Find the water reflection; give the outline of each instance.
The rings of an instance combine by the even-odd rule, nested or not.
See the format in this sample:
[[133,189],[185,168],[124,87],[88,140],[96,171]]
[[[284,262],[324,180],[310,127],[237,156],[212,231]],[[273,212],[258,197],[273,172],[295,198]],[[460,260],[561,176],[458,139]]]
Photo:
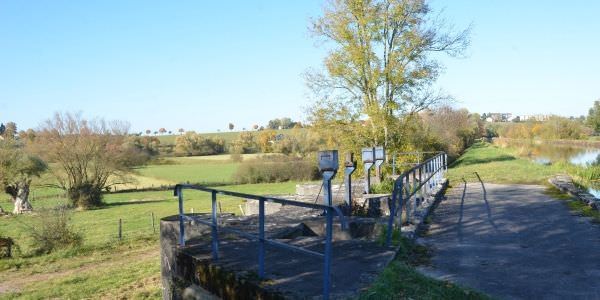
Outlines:
[[[521,153],[538,163],[546,165],[561,161],[566,162],[585,167],[592,165],[600,165],[600,149],[596,148],[591,148],[568,146],[545,144],[539,144],[519,143],[514,145],[521,148]],[[600,199],[600,183],[587,189],[589,193]]]

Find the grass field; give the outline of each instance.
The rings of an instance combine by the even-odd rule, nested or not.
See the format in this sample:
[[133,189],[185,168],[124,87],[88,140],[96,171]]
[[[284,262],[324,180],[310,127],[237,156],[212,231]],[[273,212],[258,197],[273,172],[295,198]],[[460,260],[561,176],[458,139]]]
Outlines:
[[[172,191],[154,191],[106,194],[104,198],[106,205],[102,208],[84,211],[73,211],[71,216],[74,229],[82,234],[84,242],[80,248],[63,250],[46,255],[32,256],[33,246],[28,227],[43,225],[39,223],[44,208],[52,208],[67,201],[60,196],[46,197],[62,194],[61,190],[40,185],[33,188],[32,205],[37,212],[27,215],[0,217],[0,235],[16,239],[18,247],[17,258],[0,260],[0,299],[24,298],[31,299],[62,298],[73,299],[86,298],[90,299],[107,298],[161,298],[160,281],[158,235],[158,219],[178,212],[177,201]],[[137,170],[138,186],[169,184],[187,181],[221,185],[219,189],[255,194],[292,194],[295,190],[296,182],[267,184],[223,185],[231,182],[231,176],[237,167],[237,163],[232,163],[227,156],[174,158],[175,165],[151,165]],[[196,191],[184,191],[184,210],[207,213],[210,209],[210,194]],[[243,203],[241,199],[219,196],[220,206],[223,212],[240,213],[239,205]],[[12,207],[11,202],[2,197],[0,205],[9,211]],[[118,241],[118,224],[121,218],[123,239]],[[152,226],[152,214],[155,219],[156,233]],[[252,159],[257,155],[248,155],[243,159]]]
[[469,182],[474,182],[478,180],[474,173],[477,172],[485,182],[502,183],[541,184],[545,184],[547,179],[558,172],[554,167],[538,164],[527,159],[518,157],[513,151],[486,143],[476,143],[465,151],[466,152],[449,167],[448,174],[451,183],[456,182],[461,182],[462,178]]

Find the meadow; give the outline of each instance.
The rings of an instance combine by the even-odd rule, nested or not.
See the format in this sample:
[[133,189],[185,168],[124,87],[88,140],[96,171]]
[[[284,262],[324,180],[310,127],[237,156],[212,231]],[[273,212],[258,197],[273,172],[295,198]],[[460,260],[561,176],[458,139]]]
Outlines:
[[[104,196],[105,207],[82,211],[75,210],[71,214],[73,228],[83,236],[83,246],[62,250],[45,255],[37,256],[33,254],[34,248],[29,232],[31,226],[43,226],[40,215],[45,208],[51,208],[66,202],[59,189],[38,185],[34,189],[32,204],[36,212],[25,215],[0,217],[0,235],[12,237],[17,243],[18,248],[16,258],[0,260],[0,299],[25,298],[41,299],[46,298],[161,298],[158,235],[159,218],[178,213],[177,201],[172,190],[117,193],[109,193]],[[237,185],[232,184],[231,177],[239,164],[228,160],[227,156],[188,158],[173,158],[173,164],[161,165],[151,165],[137,169],[133,175],[137,180],[137,188],[151,187],[157,184],[174,184],[180,182],[189,182],[219,185],[220,189],[256,194],[292,194],[295,190],[295,182]],[[194,191],[185,191],[185,211],[206,212],[210,210],[210,194]],[[241,213],[239,206],[244,200],[227,197],[218,197],[222,212]],[[9,200],[3,199],[0,205],[7,210],[13,207]],[[122,223],[122,240],[118,239],[119,218]],[[244,159],[253,159],[257,155],[245,155]]]

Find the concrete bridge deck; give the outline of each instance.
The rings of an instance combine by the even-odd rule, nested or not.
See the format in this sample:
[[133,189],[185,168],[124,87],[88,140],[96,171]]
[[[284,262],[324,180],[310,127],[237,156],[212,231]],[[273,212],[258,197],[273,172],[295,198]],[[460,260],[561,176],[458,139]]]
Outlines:
[[570,212],[563,201],[554,199],[544,193],[545,186],[523,185],[508,185],[469,183],[454,183],[454,188],[448,191],[446,200],[442,201],[435,211],[430,231],[420,241],[433,248],[432,266],[420,268],[423,272],[438,278],[448,280],[477,289],[502,299],[600,299],[600,226],[591,223],[589,219],[577,216]]

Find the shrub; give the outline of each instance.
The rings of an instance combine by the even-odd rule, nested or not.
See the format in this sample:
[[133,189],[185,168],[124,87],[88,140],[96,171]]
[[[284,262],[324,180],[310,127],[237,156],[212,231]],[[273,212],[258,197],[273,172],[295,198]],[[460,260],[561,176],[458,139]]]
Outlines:
[[36,224],[29,227],[29,232],[33,240],[36,254],[46,254],[58,249],[80,246],[82,242],[82,237],[80,233],[74,231],[71,224],[71,215],[69,210],[65,206],[60,206],[56,208],[41,212]]
[[234,175],[234,181],[241,183],[258,183],[281,182],[292,180],[314,180],[319,178],[317,165],[314,161],[297,158],[292,158],[285,156],[279,156],[275,157],[262,157],[258,159],[250,161],[246,161],[241,164],[238,170]]

